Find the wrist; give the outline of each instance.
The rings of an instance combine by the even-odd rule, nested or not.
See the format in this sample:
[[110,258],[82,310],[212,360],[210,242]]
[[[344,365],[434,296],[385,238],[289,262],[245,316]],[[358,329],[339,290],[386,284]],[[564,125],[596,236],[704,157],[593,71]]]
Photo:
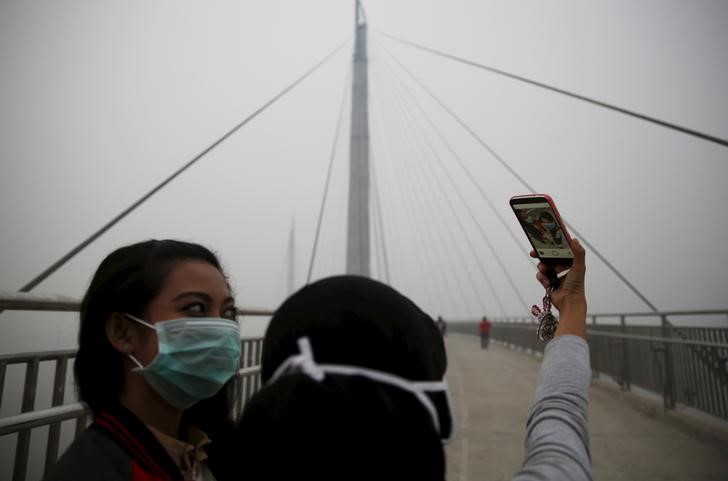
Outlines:
[[559,311],[559,325],[556,332],[556,336],[567,334],[576,335],[586,339],[586,321],[587,307],[586,300],[582,298],[582,300],[578,301],[561,303],[562,308]]
[[560,298],[557,306],[554,302],[554,305],[560,313],[571,312],[577,313],[583,311],[586,316],[587,304],[586,297],[583,295],[568,295]]

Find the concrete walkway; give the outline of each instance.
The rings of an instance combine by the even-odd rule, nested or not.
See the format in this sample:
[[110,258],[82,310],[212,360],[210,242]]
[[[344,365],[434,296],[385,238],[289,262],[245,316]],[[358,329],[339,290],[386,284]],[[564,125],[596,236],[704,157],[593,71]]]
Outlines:
[[[525,424],[535,390],[540,360],[528,354],[511,350],[491,343],[489,350],[480,350],[478,337],[453,334],[445,337],[449,360],[448,379],[454,406],[457,430],[454,439],[447,448],[448,466],[447,481],[481,481],[510,480],[522,465]],[[653,481],[728,480],[728,441],[698,428],[690,435],[684,421],[677,422],[674,417],[662,414],[659,405],[642,404],[648,408],[637,409],[633,401],[623,395],[607,381],[594,381],[590,393],[590,432],[594,479],[602,481]]]

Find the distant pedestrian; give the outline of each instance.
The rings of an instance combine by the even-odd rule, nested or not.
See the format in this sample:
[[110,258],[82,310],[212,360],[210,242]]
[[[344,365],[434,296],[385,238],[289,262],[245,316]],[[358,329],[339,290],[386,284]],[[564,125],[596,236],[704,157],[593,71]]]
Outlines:
[[481,341],[481,348],[488,349],[489,339],[490,335],[491,323],[486,316],[483,316],[482,320],[479,326]]
[[447,329],[447,325],[446,323],[441,316],[438,316],[436,323],[438,328],[440,332],[443,337],[446,335]]

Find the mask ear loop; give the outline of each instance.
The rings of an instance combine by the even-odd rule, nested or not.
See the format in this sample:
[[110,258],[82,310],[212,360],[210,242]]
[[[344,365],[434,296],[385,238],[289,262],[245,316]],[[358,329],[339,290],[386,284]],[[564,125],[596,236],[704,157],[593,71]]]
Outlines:
[[[154,325],[140,319],[132,315],[127,313],[123,313],[124,316],[134,321],[152,329],[156,331],[156,327]],[[144,367],[130,352],[126,355],[138,366],[134,370],[140,369],[138,370],[144,369]]]
[[126,355],[137,365],[137,367],[133,369],[135,371],[144,369],[144,366],[130,353]]
[[[450,394],[448,385],[446,381],[443,380],[438,382],[414,382],[414,386],[426,392],[444,392],[446,399],[447,411],[450,421],[450,430],[447,437],[442,437],[441,440],[443,444],[448,444],[452,438],[455,430],[454,421],[455,420],[452,405],[452,400]],[[441,435],[442,431],[440,431]]]
[[308,337],[301,337],[297,343],[299,348],[300,354],[291,356],[278,367],[267,383],[268,386],[273,383],[285,374],[303,373],[315,380],[319,382],[325,378],[325,373],[315,362],[313,358],[313,352]]
[[[418,384],[395,375],[358,366],[345,365],[315,364],[309,337],[303,337],[298,339],[299,354],[290,357],[279,366],[269,380],[267,385],[271,384],[284,375],[302,372],[320,383],[325,377],[326,373],[350,376],[362,376],[377,382],[388,384],[409,392],[415,396],[425,408],[432,420],[434,426],[438,433],[441,433],[439,418],[437,411],[433,403],[424,393],[424,389],[418,386]],[[447,384],[443,381],[434,384],[447,388]]]
[[127,313],[122,314],[132,320],[141,324],[154,330],[156,330],[156,328],[154,325],[140,319],[135,316],[132,315]]
[[374,381],[394,386],[409,392],[415,396],[425,408],[432,419],[433,424],[437,432],[441,432],[440,424],[436,409],[432,401],[426,396],[421,388],[417,387],[418,384],[403,378],[387,373],[356,366],[322,364],[317,367],[328,373],[334,374],[365,377]]

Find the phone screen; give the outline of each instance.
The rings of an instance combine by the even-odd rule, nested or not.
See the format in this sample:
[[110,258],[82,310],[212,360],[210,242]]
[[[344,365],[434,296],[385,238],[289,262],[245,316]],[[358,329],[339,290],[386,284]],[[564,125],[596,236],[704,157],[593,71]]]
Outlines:
[[511,203],[518,219],[529,239],[535,251],[542,260],[573,259],[573,254],[569,246],[567,235],[559,222],[559,218],[553,211],[549,203],[543,202]]

